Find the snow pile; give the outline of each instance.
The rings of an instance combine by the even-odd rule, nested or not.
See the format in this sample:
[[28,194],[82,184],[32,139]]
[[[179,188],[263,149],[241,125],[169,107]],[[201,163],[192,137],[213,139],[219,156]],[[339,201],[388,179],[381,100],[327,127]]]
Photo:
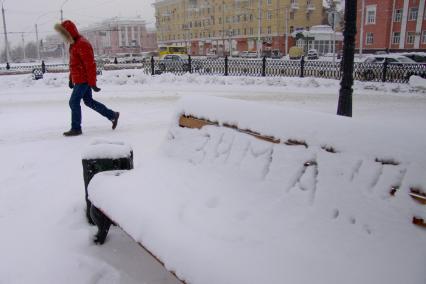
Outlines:
[[416,88],[422,90],[426,90],[426,79],[422,78],[423,77],[413,75],[413,76],[410,77],[409,84],[411,87]]
[[[178,114],[199,116],[221,124],[228,124],[279,138],[283,142],[291,139],[305,142],[307,146],[268,143],[227,127],[208,126],[198,130],[179,128],[175,122],[170,130],[163,154],[144,161],[134,171],[101,173],[94,178],[89,189],[91,200],[136,240],[144,245],[164,262],[167,267],[189,283],[217,284],[226,283],[348,283],[404,283],[425,284],[426,241],[425,232],[410,224],[413,216],[426,217],[426,211],[407,195],[411,187],[423,190],[426,184],[424,151],[426,144],[426,133],[397,132],[382,125],[365,124],[358,121],[334,116],[222,99],[187,97],[180,104]],[[337,153],[331,153],[331,146]]]
[[82,158],[87,160],[94,159],[115,159],[126,158],[130,157],[132,152],[132,148],[128,145],[123,142],[114,141],[110,141],[105,139],[94,139],[86,149],[82,152]]
[[[171,88],[191,86],[210,86],[228,88],[234,87],[252,89],[253,87],[272,88],[280,89],[284,88],[295,91],[313,88],[320,92],[337,92],[340,86],[340,81],[338,80],[307,77],[308,78],[290,77],[261,77],[239,76],[219,76],[191,74],[177,75],[170,73],[166,73],[161,75],[151,76],[141,69],[127,69],[129,70],[104,71],[102,76],[98,76],[98,85],[102,88],[110,86],[157,86],[163,88]],[[47,86],[53,88],[68,87],[68,74],[62,73],[47,73],[42,80],[32,80],[32,75],[0,76],[0,88],[32,87],[42,88]],[[354,89],[355,93],[366,90],[374,92],[401,94],[417,93],[424,94],[426,90],[407,84],[372,82],[365,82],[355,81]]]

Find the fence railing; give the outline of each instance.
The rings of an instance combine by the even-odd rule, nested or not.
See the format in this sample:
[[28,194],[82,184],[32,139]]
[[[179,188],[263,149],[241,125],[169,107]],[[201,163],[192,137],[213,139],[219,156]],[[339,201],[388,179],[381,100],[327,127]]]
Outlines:
[[[167,73],[171,73],[181,75],[187,73],[193,73],[204,75],[243,76],[272,77],[311,77],[333,79],[341,79],[341,64],[328,61],[310,61],[303,58],[300,60],[287,60],[263,58],[258,59],[212,58],[193,58],[189,55],[188,59],[172,60],[163,60],[152,58],[141,63],[123,64],[98,64],[98,75],[104,70],[142,69],[145,74],[156,75]],[[361,81],[390,82],[399,83],[407,83],[411,75],[417,75],[422,77],[426,77],[426,64],[421,64],[375,63],[365,63],[357,62],[354,66],[354,79]],[[12,66],[7,70],[3,65],[0,69],[0,74],[40,73],[40,71],[53,73],[60,72],[68,72],[68,64],[47,64],[43,67],[40,65],[20,65]]]
[[[303,58],[300,60],[287,60],[263,58],[259,59],[237,59],[225,57],[226,58],[204,58],[202,59],[189,57],[188,59],[171,61],[165,60],[157,60],[152,58],[150,62],[145,62],[141,64],[147,74],[156,75],[164,73],[172,73],[176,74],[193,73],[204,75],[247,76],[270,77],[311,77],[331,79],[341,79],[342,74],[340,62],[335,63],[327,61],[308,61]],[[408,83],[410,77],[414,75],[420,76],[426,78],[426,64],[422,64],[376,63],[367,63],[357,62],[354,66],[354,79],[361,81],[388,82],[399,83]]]

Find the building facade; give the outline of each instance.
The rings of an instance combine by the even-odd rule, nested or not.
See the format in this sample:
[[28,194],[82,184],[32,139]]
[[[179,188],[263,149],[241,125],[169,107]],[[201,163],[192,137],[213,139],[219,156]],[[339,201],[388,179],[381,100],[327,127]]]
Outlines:
[[209,52],[214,52],[218,54],[232,54],[233,52],[252,51],[279,50],[284,54],[296,42],[290,35],[297,30],[307,30],[311,27],[322,23],[324,10],[322,0],[157,0],[154,4],[155,10],[157,34],[157,39],[160,46],[164,45],[187,46],[190,53],[194,55],[204,55]]
[[109,55],[113,56],[118,54],[147,52],[157,50],[157,38],[156,33],[154,30],[147,28],[145,21],[139,18],[132,19],[112,18],[97,24],[95,24],[81,30],[82,35],[84,36],[92,43],[94,51],[96,55]]
[[358,4],[357,27],[358,31],[357,38],[357,48],[367,53],[381,50],[398,51],[403,51],[426,50],[426,23],[425,0],[357,0]]

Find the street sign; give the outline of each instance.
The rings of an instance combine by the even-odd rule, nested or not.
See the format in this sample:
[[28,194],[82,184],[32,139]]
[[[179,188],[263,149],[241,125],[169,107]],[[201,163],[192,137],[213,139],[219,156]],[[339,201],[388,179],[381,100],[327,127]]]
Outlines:
[[337,11],[333,11],[328,13],[328,21],[329,25],[333,28],[334,31],[336,25],[341,21],[341,17],[339,13]]

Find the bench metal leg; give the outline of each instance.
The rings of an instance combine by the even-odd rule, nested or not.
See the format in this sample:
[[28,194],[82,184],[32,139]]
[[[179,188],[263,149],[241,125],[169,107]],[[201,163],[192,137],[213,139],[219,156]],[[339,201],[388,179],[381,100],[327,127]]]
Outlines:
[[98,228],[98,231],[94,238],[94,243],[100,245],[104,244],[105,241],[110,228],[112,224],[112,222],[104,213],[94,206],[92,205],[90,208],[90,216]]

